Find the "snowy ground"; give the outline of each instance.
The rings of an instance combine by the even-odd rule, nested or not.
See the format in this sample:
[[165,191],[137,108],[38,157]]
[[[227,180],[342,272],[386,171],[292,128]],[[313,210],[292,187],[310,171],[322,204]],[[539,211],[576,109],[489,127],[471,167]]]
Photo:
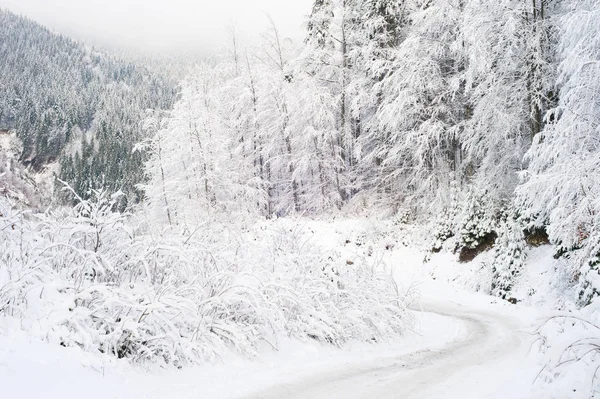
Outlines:
[[[533,398],[532,384],[540,370],[539,359],[530,349],[534,338],[530,333],[542,318],[541,312],[523,304],[515,306],[494,298],[460,289],[450,284],[466,277],[474,267],[473,280],[479,266],[458,265],[452,257],[442,255],[423,266],[424,252],[402,234],[390,235],[395,229],[382,230],[376,222],[346,221],[333,223],[307,222],[305,228],[312,230],[320,244],[336,248],[350,263],[357,257],[369,256],[395,265],[395,278],[405,290],[419,291],[421,300],[413,306],[417,321],[415,330],[398,342],[376,345],[354,344],[340,350],[311,343],[285,342],[278,353],[266,350],[260,360],[251,362],[232,355],[220,365],[178,370],[139,369],[126,362],[31,340],[14,325],[0,324],[0,383],[4,398],[233,398],[479,398]],[[464,267],[462,275],[451,277],[458,267]]]
[[280,382],[272,387],[246,397],[253,398],[442,398],[513,398],[529,396],[529,391],[536,374],[533,359],[527,359],[530,337],[526,332],[530,320],[525,313],[513,312],[489,302],[488,298],[483,298],[448,290],[443,286],[433,284],[426,287],[420,325],[421,337],[413,341],[414,337],[384,353],[370,357],[356,353],[356,358],[346,364],[327,371]]
[[11,398],[132,398],[338,398],[507,398],[528,397],[531,384],[537,373],[536,363],[528,355],[530,337],[526,332],[532,320],[530,312],[513,310],[502,304],[495,304],[487,297],[451,290],[440,284],[425,284],[424,289],[423,313],[419,312],[418,332],[397,343],[375,346],[356,345],[346,351],[290,342],[278,353],[270,353],[259,362],[252,363],[238,359],[228,359],[225,365],[179,371],[153,371],[146,373],[125,363],[106,358],[100,359],[71,348],[61,348],[15,336],[0,338],[0,376],[3,391]]

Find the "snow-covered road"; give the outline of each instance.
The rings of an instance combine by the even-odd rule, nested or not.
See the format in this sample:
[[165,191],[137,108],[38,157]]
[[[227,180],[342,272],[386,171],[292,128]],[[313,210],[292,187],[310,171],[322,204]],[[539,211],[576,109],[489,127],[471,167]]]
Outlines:
[[[384,399],[389,398],[435,398],[458,397],[457,392],[462,398],[507,397],[514,392],[515,382],[509,370],[498,370],[499,365],[513,362],[512,371],[518,371],[527,353],[528,335],[522,331],[523,325],[518,319],[489,309],[473,308],[463,304],[435,299],[425,299],[420,310],[421,324],[427,335],[437,334],[438,338],[443,337],[445,342],[411,352],[369,359],[324,373],[320,372],[287,382],[278,381],[268,388],[244,397],[249,399],[304,398],[341,398],[345,399],[374,398]],[[499,381],[504,376],[513,381],[507,386]],[[527,378],[520,371],[515,377]]]
[[135,398],[271,399],[298,398],[327,399],[389,398],[482,399],[507,399],[530,398],[531,383],[540,369],[527,353],[532,339],[526,332],[536,321],[536,313],[526,308],[515,307],[488,296],[457,291],[444,284],[423,284],[420,288],[424,295],[415,314],[417,321],[414,333],[409,333],[399,342],[374,345],[356,343],[342,351],[312,343],[282,342],[280,352],[265,353],[261,361],[255,362],[233,358],[220,365],[173,370],[146,372],[125,362],[91,355],[74,348],[63,348],[23,337],[0,337],[0,382],[9,397],[36,398]]

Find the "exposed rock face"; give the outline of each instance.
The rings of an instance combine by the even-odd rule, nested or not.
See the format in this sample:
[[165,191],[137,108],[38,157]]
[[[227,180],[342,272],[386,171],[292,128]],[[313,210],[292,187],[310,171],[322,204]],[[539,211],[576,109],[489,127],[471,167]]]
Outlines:
[[550,244],[549,237],[547,232],[545,228],[537,228],[533,229],[528,229],[524,231],[525,240],[529,246],[537,247]]
[[472,261],[476,256],[492,248],[497,238],[496,232],[490,232],[490,233],[478,240],[478,244],[473,248],[467,247],[463,247],[460,251],[459,258],[459,262],[463,263]]

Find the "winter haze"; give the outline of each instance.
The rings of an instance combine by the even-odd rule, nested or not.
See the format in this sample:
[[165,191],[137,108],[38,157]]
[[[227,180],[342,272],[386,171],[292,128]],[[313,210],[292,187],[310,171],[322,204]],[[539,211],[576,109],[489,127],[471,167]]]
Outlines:
[[234,24],[239,35],[245,44],[255,44],[268,23],[268,15],[274,20],[283,35],[297,42],[302,40],[306,15],[310,12],[311,0],[280,1],[276,0],[221,0],[217,1],[201,0],[61,0],[50,1],[44,0],[0,0],[0,7],[25,15],[61,33],[96,44],[130,50],[140,50],[144,52],[179,53],[190,53],[195,52],[210,53],[222,47],[228,40],[228,27]]

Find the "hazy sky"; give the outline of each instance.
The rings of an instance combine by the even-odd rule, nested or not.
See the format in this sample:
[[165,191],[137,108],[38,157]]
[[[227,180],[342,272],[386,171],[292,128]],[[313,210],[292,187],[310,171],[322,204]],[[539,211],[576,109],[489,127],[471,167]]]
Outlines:
[[295,41],[301,40],[303,36],[303,26],[305,17],[310,11],[312,0],[0,0],[0,7],[25,15],[59,32],[95,43],[123,48],[172,53],[196,51],[200,50],[211,52],[222,46],[227,40],[227,26],[234,22],[241,38],[248,43],[255,42],[267,25],[267,13],[274,19],[281,33]]

